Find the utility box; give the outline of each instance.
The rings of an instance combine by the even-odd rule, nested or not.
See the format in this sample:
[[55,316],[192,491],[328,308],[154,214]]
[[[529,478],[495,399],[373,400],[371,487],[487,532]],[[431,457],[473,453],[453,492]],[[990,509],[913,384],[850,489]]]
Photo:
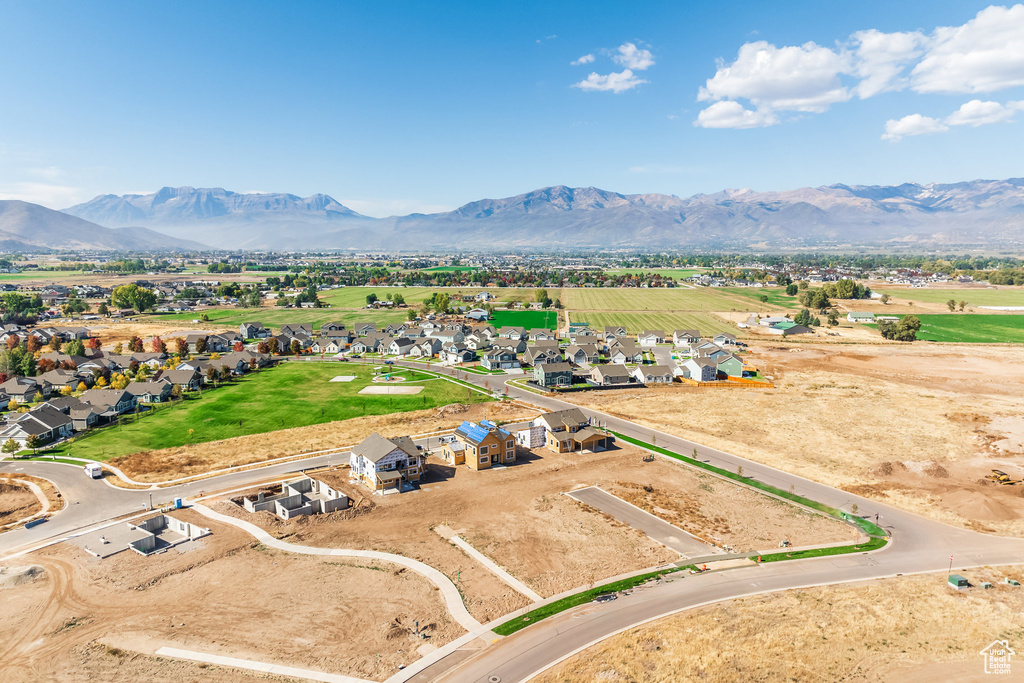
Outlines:
[[961,575],[951,574],[948,578],[948,582],[950,586],[958,590],[968,589],[970,585],[967,579]]

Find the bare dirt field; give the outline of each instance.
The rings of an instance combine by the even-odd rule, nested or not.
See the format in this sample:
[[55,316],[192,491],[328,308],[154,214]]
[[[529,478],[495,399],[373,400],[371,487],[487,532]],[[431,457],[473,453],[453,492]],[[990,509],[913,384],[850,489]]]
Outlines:
[[[249,680],[245,674],[215,667],[168,661],[151,656],[159,647],[169,646],[380,680],[419,657],[415,650],[425,643],[440,645],[464,633],[450,617],[434,586],[415,573],[390,564],[290,554],[261,546],[246,533],[187,510],[174,515],[210,527],[214,534],[201,540],[202,547],[181,554],[174,550],[145,558],[129,550],[100,561],[69,545],[56,546],[31,556],[31,562],[45,567],[42,579],[0,591],[0,681]],[[410,632],[416,619],[430,637],[423,641]]]
[[[624,496],[699,536],[746,549],[774,548],[785,537],[796,545],[852,540],[858,535],[843,523],[811,514],[726,481],[722,481],[666,460],[644,462],[642,451],[629,447],[595,454],[554,454],[539,450],[512,467],[477,472],[464,467],[455,468],[431,458],[428,477],[420,492],[370,498],[356,507],[363,510],[284,523],[267,513],[252,516],[226,505],[218,509],[258,523],[273,534],[310,545],[381,550],[417,558],[454,577],[459,573],[470,611],[481,620],[492,619],[526,603],[472,560],[439,537],[431,528],[444,524],[540,594],[551,595],[617,575],[676,560],[679,556],[629,526],[560,494],[582,486],[597,485]],[[647,481],[658,483],[646,492]]]
[[203,331],[211,333],[227,331],[230,329],[207,322],[201,323],[176,322],[174,327],[170,327],[166,324],[141,322],[119,322],[115,320],[104,319],[99,325],[87,325],[92,335],[100,339],[102,348],[106,350],[112,350],[114,345],[119,342],[126,344],[132,336],[138,336],[144,340],[145,350],[150,351],[150,342],[154,336],[160,336],[174,351],[172,340],[178,337],[183,337],[193,331]]
[[456,428],[463,420],[493,419],[507,422],[533,418],[537,413],[506,402],[466,405],[454,404],[435,409],[357,418],[173,448],[154,450],[113,459],[109,462],[137,481],[156,482],[197,475],[220,469],[308,452],[330,449],[358,443],[375,430],[386,437],[427,433],[439,430]]
[[[1024,591],[997,583],[993,589],[958,592],[946,587],[944,574],[901,578],[853,586],[817,588],[741,599],[679,614],[624,632],[566,661],[534,680],[540,683],[703,681],[884,681],[894,683],[985,679],[980,651],[996,638],[1009,638],[1012,646],[1024,637]],[[994,569],[971,572],[971,581],[997,581],[1008,573]],[[1020,579],[1019,567],[1008,572]]]
[[951,523],[1008,534],[1024,534],[1024,484],[1003,487],[983,479],[995,467],[1020,480],[1024,475],[1024,392],[1024,348],[1007,346],[999,347],[911,345],[794,345],[752,342],[750,361],[776,380],[776,390],[710,390],[679,386],[631,392],[580,393],[568,399],[862,495],[873,497]]
[[24,474],[2,473],[0,477],[0,528],[37,513],[41,511],[43,506],[36,495],[22,482],[31,482],[39,487],[48,501],[50,511],[57,511],[63,508],[63,502],[59,493],[54,485],[47,480],[29,475]]

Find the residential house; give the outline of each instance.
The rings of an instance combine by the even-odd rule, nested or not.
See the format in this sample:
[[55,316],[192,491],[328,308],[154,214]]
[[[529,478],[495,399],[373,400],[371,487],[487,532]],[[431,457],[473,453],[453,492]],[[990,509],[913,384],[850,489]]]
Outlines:
[[393,488],[401,491],[401,482],[415,482],[419,480],[423,471],[424,458],[409,436],[387,439],[374,432],[352,450],[350,458],[351,474],[374,490],[379,491]]
[[126,390],[104,389],[91,389],[82,393],[81,400],[100,410],[100,417],[109,419],[133,410],[137,404],[135,396]]
[[335,339],[322,338],[313,340],[310,346],[310,350],[314,353],[323,354],[337,354],[345,347]]
[[540,363],[535,365],[533,370],[534,382],[539,385],[546,387],[567,387],[573,384],[573,368],[569,363],[563,362],[553,362],[549,363]]
[[494,300],[494,295],[489,292],[484,291],[479,293],[474,297],[477,302],[488,302]]
[[625,363],[637,364],[643,362],[643,351],[637,347],[635,343],[630,340],[620,340],[611,347],[609,351],[609,360],[614,364],[627,364]]
[[480,365],[490,370],[503,370],[519,368],[520,363],[515,352],[504,349],[495,348],[487,352],[482,359]]
[[41,378],[13,377],[0,385],[0,392],[2,392],[18,403],[23,404],[31,403],[37,399],[44,399],[49,397],[51,392],[51,385]]
[[871,312],[861,312],[853,311],[848,313],[847,320],[854,323],[875,323],[875,314]]
[[689,329],[687,330],[675,330],[673,333],[673,342],[675,346],[687,346],[699,342],[701,338],[699,330]]
[[489,420],[482,420],[479,424],[465,421],[454,431],[455,440],[442,446],[442,456],[450,463],[456,465],[465,464],[472,469],[477,470],[487,469],[495,465],[505,465],[514,463],[516,456],[516,441],[510,433]]
[[638,337],[638,344],[651,346],[664,343],[665,339],[664,331],[659,330],[645,330]]
[[639,365],[633,371],[633,376],[637,381],[646,385],[653,384],[670,384],[675,380],[671,369],[665,365]]
[[701,382],[709,382],[718,380],[718,373],[717,364],[715,361],[705,357],[694,357],[683,362],[681,366],[683,373],[683,377]]
[[488,320],[490,316],[486,310],[478,308],[474,308],[465,313],[465,318],[478,322],[480,322]]
[[138,403],[161,403],[170,400],[172,392],[172,387],[168,382],[152,381],[135,381],[129,383],[126,389],[129,393],[133,395]]
[[714,336],[713,341],[717,344],[721,346],[736,346],[736,339],[735,335],[728,333],[721,333]]
[[524,354],[528,347],[527,342],[525,339],[516,340],[504,338],[497,338],[492,344],[492,348],[497,349],[504,349],[516,354]]
[[[432,358],[441,352],[444,346],[440,340],[435,338],[417,338],[410,340],[415,343],[408,355],[416,357]],[[452,347],[461,346],[453,343]],[[466,345],[461,345],[464,349]]]
[[625,337],[627,336],[627,332],[625,328],[620,326],[606,326],[604,328],[602,336],[605,342],[610,344],[619,338]]
[[532,329],[529,333],[529,337],[533,342],[549,341],[553,341],[557,342],[557,335],[552,330],[542,329]]
[[85,431],[96,425],[99,420],[100,411],[94,407],[72,396],[64,396],[48,400],[49,405],[69,416],[72,421],[72,427],[75,432]]
[[189,367],[162,371],[153,381],[165,382],[173,387],[177,386],[183,391],[194,391],[199,389],[201,381],[201,375],[197,369]]
[[597,347],[592,344],[578,345],[580,344],[573,344],[568,347],[565,352],[566,360],[577,365],[590,364],[594,364],[598,362],[600,355]]
[[412,349],[417,346],[416,342],[414,340],[406,338],[396,338],[391,341],[386,351],[388,354],[400,357],[404,357],[411,354]]
[[85,383],[87,387],[92,384],[92,377],[90,373],[79,372],[59,369],[55,369],[38,375],[36,379],[45,382],[51,385],[51,393],[56,392],[66,387],[73,391],[75,391],[80,383]]
[[73,432],[73,423],[71,418],[56,408],[45,403],[24,413],[20,413],[13,417],[7,423],[0,432],[0,444],[12,439],[22,448],[26,448],[30,437],[34,436],[40,445],[50,443],[71,436]]
[[337,321],[333,321],[322,324],[320,328],[321,335],[326,337],[328,332],[336,332],[345,331],[346,327],[345,323]]
[[504,339],[515,340],[515,341],[528,339],[529,337],[524,327],[516,327],[507,326],[499,328],[498,332],[498,337]]
[[281,325],[280,333],[281,335],[294,336],[303,336],[309,339],[313,338],[313,329],[311,323],[297,323]]
[[357,336],[361,337],[370,334],[376,333],[377,329],[375,323],[359,323],[354,326],[354,330]]
[[477,352],[464,344],[452,344],[442,348],[446,363],[452,364],[472,362],[477,359]]
[[259,322],[245,322],[240,325],[239,332],[241,336],[246,339],[265,339],[271,336],[271,331],[263,326],[263,324]]
[[562,353],[556,342],[555,344],[536,344],[527,348],[523,357],[523,361],[533,366],[548,363],[559,363],[563,362]]
[[744,363],[740,358],[732,354],[717,359],[717,370],[719,374],[723,374],[730,377],[742,377]]
[[545,413],[537,417],[531,424],[535,427],[542,427],[545,432],[545,446],[554,453],[559,453],[589,450],[593,451],[604,450],[609,444],[611,438],[591,427],[589,421],[579,408],[570,408],[565,410]]
[[632,380],[630,372],[623,364],[598,365],[593,367],[590,375],[591,383],[600,386],[613,386],[629,384]]

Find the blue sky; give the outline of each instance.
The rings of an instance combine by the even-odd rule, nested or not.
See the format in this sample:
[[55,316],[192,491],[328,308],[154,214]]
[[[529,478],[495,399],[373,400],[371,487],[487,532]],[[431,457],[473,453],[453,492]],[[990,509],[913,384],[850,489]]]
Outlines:
[[1024,100],[1024,7],[961,1],[825,3],[818,2],[648,3],[498,3],[34,2],[0,2],[5,39],[0,48],[0,199],[20,198],[60,209],[101,193],[151,192],[165,185],[219,186],[238,191],[323,192],[370,216],[449,209],[480,198],[509,196],[552,184],[684,195],[744,187],[772,191],[832,183],[946,182],[1022,175]]

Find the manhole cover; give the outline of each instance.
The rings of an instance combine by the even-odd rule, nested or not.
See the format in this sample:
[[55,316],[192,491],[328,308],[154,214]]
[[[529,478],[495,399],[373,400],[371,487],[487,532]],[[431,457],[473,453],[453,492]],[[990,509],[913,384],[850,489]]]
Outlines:
[[501,678],[498,676],[493,676],[493,675],[488,678],[488,683],[501,683]]

